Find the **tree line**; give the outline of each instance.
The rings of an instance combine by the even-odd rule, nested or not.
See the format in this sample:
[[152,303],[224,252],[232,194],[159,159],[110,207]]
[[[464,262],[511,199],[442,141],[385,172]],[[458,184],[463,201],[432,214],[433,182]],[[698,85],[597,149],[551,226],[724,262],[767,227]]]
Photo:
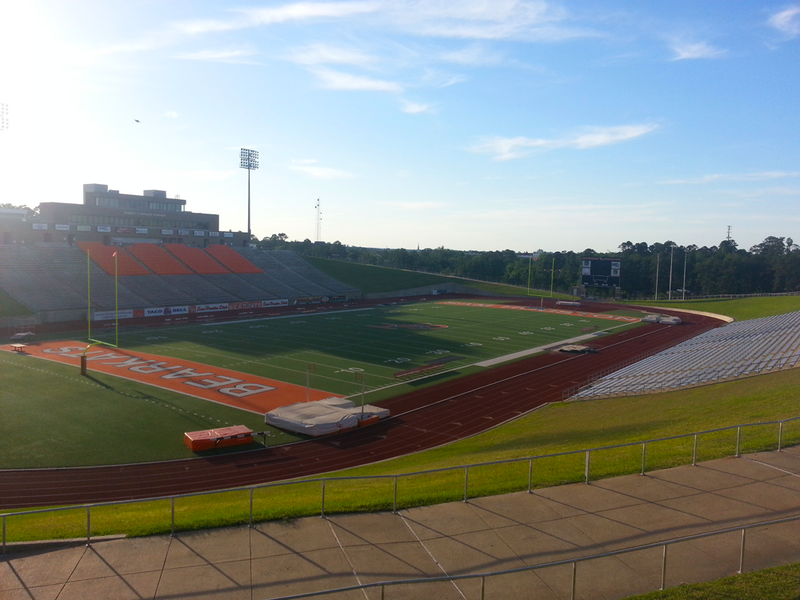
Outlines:
[[[579,253],[568,251],[521,254],[511,250],[493,251],[457,251],[442,247],[417,250],[368,248],[343,245],[338,241],[331,243],[304,241],[289,241],[286,234],[280,233],[253,242],[261,248],[291,250],[298,254],[500,283],[570,294],[581,281],[581,262],[584,257],[621,259],[620,285],[623,299],[679,298],[706,295],[800,292],[800,248],[789,238],[771,236],[748,250],[739,248],[734,240],[726,239],[716,246],[679,245],[669,241],[651,244],[627,241],[619,245],[619,252],[602,254],[590,248]],[[613,290],[590,288],[588,294],[603,297],[613,294]]]

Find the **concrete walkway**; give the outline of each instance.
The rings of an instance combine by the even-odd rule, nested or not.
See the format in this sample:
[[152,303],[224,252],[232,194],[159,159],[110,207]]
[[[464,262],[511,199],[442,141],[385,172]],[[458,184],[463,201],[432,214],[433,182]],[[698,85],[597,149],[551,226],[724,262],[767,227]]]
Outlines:
[[[137,539],[119,539],[45,550],[8,553],[0,562],[0,596],[4,600],[236,599],[260,600],[298,593],[373,582],[504,570],[605,552],[744,524],[800,515],[800,447],[784,451],[754,454],[632,476],[492,497],[388,513],[306,518],[288,522]],[[659,588],[663,553],[659,548],[578,564],[576,599],[614,599]],[[734,533],[670,546],[667,559],[667,585],[712,580],[738,571],[741,534]],[[571,565],[487,579],[485,598],[562,600],[571,596]],[[746,533],[746,571],[800,561],[800,521]],[[386,598],[480,599],[480,579],[454,582],[386,588]],[[381,590],[373,588],[325,598],[377,599]]]

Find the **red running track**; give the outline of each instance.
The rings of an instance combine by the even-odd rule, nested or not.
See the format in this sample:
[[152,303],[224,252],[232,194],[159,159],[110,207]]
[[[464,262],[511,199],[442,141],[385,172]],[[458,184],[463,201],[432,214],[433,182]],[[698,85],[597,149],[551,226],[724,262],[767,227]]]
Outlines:
[[591,343],[601,352],[583,355],[548,353],[381,402],[395,416],[375,425],[326,438],[249,452],[158,463],[98,467],[0,471],[0,509],[91,503],[156,497],[230,488],[305,477],[383,460],[442,445],[484,431],[548,403],[561,401],[563,392],[589,381],[594,374],[607,373],[656,348],[672,346],[722,324],[719,320],[705,316],[679,314],[685,323],[678,326],[648,325],[618,334],[598,338]]

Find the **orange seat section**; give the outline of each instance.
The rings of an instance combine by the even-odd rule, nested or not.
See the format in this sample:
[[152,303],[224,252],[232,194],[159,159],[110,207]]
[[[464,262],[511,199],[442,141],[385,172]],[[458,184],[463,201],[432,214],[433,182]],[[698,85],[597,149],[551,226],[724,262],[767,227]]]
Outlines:
[[136,258],[155,273],[160,275],[193,274],[192,270],[182,263],[158,244],[148,243],[136,244],[127,248]]
[[221,245],[213,245],[206,248],[206,252],[211,255],[234,273],[240,274],[253,273],[260,273],[264,272],[236,251],[228,246],[220,244]]
[[189,247],[182,244],[177,244],[169,243],[163,245],[167,250],[183,263],[199,274],[230,274],[229,270],[201,249],[194,247]]
[[91,259],[107,273],[113,276],[116,274],[120,276],[137,275],[149,275],[153,273],[150,270],[135,259],[125,248],[117,246],[107,246],[100,242],[77,242],[78,246],[89,255]]

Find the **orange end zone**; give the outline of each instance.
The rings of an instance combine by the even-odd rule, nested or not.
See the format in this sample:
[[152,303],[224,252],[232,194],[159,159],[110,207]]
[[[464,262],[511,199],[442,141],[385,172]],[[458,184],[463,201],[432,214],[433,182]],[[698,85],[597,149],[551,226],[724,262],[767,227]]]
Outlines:
[[[255,413],[262,414],[282,406],[306,401],[306,387],[191,361],[176,359],[127,350],[96,347],[87,353],[87,370],[116,376]],[[81,355],[88,345],[84,342],[58,341],[27,344],[26,349],[27,355],[80,367]],[[336,396],[322,390],[308,389],[308,400],[313,401]],[[0,347],[10,351],[10,347]]]

